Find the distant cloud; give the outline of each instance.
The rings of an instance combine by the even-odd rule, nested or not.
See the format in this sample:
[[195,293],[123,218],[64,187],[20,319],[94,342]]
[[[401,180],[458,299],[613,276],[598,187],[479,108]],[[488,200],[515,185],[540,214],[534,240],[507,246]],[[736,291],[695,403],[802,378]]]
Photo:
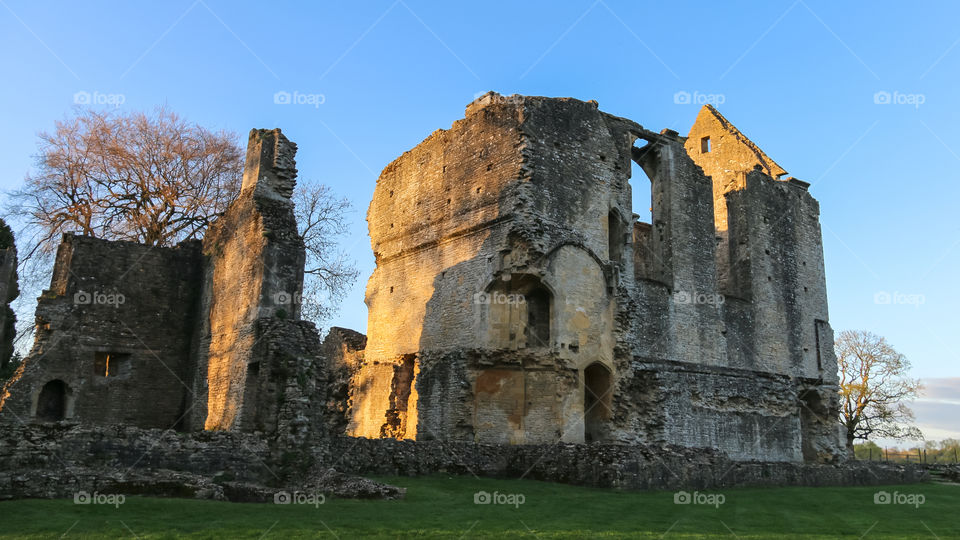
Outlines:
[[911,406],[916,416],[917,424],[928,440],[940,440],[946,438],[960,438],[960,378],[929,378],[921,380],[924,386],[923,394]]
[[[956,378],[929,378],[920,380],[924,387],[921,396],[910,404],[910,408],[915,414],[917,427],[922,431],[926,440],[938,441],[948,438],[960,439],[960,377]],[[910,447],[916,445],[918,441],[898,441],[886,439],[878,439],[873,441],[884,447]]]
[[928,378],[921,381],[924,386],[923,396],[917,401],[927,401],[960,405],[960,377],[956,378]]

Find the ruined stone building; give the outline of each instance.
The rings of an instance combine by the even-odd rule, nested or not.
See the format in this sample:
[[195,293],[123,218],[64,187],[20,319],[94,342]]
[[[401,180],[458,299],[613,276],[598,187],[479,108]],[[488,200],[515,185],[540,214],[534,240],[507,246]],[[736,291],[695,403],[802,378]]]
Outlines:
[[[834,459],[841,451],[837,430],[837,372],[828,317],[818,206],[802,181],[790,177],[712,107],[704,107],[686,139],[669,130],[653,132],[632,121],[599,111],[596,101],[487,94],[467,106],[465,118],[437,132],[387,166],[380,176],[367,216],[377,266],[367,286],[368,332],[365,350],[348,355],[356,369],[349,433],[365,437],[386,436],[518,444],[599,441],[630,443],[660,442],[721,449],[735,458],[793,461]],[[650,191],[652,223],[638,222],[631,207],[632,189]],[[646,177],[631,178],[631,162],[638,163]]]
[[[467,106],[465,118],[432,135],[383,169],[366,217],[377,266],[367,285],[368,335],[334,328],[322,344],[312,324],[300,320],[297,299],[302,288],[304,247],[296,232],[290,196],[295,182],[294,145],[278,131],[252,131],[241,195],[201,240],[160,248],[67,235],[60,249],[51,286],[39,301],[37,340],[30,357],[0,396],[0,421],[114,423],[185,430],[231,430],[295,436],[332,428],[351,436],[513,445],[564,442],[648,443],[715,448],[738,460],[831,462],[843,453],[837,422],[837,372],[828,317],[818,206],[802,181],[792,178],[712,107],[703,108],[687,138],[669,130],[658,132],[599,110],[595,101],[487,94]],[[652,222],[639,222],[632,206],[632,189],[650,193]]]
[[311,410],[321,407],[312,373],[319,368],[319,339],[312,323],[299,321],[299,304],[289,301],[301,292],[305,255],[303,243],[297,233],[291,196],[295,183],[295,146],[277,130],[251,131],[241,193],[200,241],[186,241],[174,247],[158,247],[66,234],[58,250],[51,284],[38,301],[35,345],[19,371],[0,394],[0,421],[32,422],[69,420],[86,424],[125,424],[139,427],[187,430],[238,430],[293,434],[310,429]]

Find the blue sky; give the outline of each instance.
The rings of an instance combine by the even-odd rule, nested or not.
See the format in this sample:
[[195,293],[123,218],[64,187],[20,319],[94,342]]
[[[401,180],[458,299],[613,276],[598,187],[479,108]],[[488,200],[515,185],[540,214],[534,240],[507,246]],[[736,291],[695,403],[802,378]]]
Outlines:
[[[960,3],[926,2],[921,10],[902,2],[842,3],[810,0],[755,2],[494,2],[471,3],[394,0],[357,3],[255,3],[190,0],[159,3],[107,2],[64,3],[0,0],[0,55],[4,84],[0,84],[0,156],[4,164],[0,190],[16,189],[31,166],[37,134],[70,112],[76,93],[127,109],[147,109],[161,103],[205,126],[245,133],[251,128],[281,127],[299,146],[300,177],[319,180],[355,202],[349,245],[362,273],[334,324],[365,330],[363,290],[373,265],[364,215],[380,170],[395,157],[463,115],[464,106],[483,91],[596,99],[604,111],[636,120],[649,129],[671,128],[686,134],[699,106],[675,103],[677,92],[689,92],[692,101],[709,100],[791,174],[812,184],[810,190],[821,205],[831,319],[834,329],[866,329],[885,336],[914,363],[914,376],[929,378],[959,377],[955,343],[960,299],[960,225],[955,208],[960,197],[960,142],[957,83],[960,72]],[[303,96],[303,104],[274,104],[274,95],[281,90]],[[960,379],[953,379],[953,401],[960,399]]]

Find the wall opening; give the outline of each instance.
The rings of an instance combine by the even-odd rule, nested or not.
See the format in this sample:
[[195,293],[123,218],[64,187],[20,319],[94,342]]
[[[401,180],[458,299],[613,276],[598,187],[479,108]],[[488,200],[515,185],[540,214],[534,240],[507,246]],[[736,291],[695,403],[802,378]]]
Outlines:
[[619,214],[614,208],[608,214],[608,248],[609,260],[615,263],[622,263],[623,245],[625,240],[624,235],[624,223]]
[[241,422],[245,429],[250,431],[259,430],[263,430],[264,426],[260,425],[259,419],[257,414],[260,383],[260,362],[251,362],[246,365],[246,370],[242,401]]
[[819,392],[811,389],[800,393],[801,446],[802,455],[805,462],[819,462],[820,458],[817,446],[817,440],[825,434],[829,434],[836,428],[833,424],[833,416],[827,408]]
[[636,216],[638,221],[644,223],[652,223],[652,183],[647,173],[639,163],[638,160],[652,149],[653,145],[642,140],[639,140],[632,150],[631,171],[631,199],[632,211]]
[[551,347],[551,335],[553,295],[537,276],[525,274],[507,274],[495,280],[483,297],[483,302],[486,306],[489,324],[491,346],[515,349],[545,347]]
[[[386,412],[386,421],[381,428],[380,436],[385,437],[401,439],[407,436],[410,402],[415,376],[416,354],[406,354],[401,357],[399,363],[394,366],[394,371],[391,383],[391,391],[389,399],[389,408]],[[416,402],[411,405],[416,408]]]
[[103,377],[116,377],[128,375],[130,370],[130,353],[102,352],[95,352],[94,357],[94,372],[96,376]]
[[664,262],[665,222],[661,214],[664,201],[663,185],[658,180],[662,164],[658,148],[660,143],[654,138],[653,142],[642,139],[631,150],[632,165],[631,174],[632,201],[635,220],[632,224],[634,276],[637,279],[648,279],[664,282],[668,273]]
[[66,414],[66,403],[67,385],[61,380],[53,380],[46,383],[40,392],[37,404],[37,412],[36,417],[43,421],[49,421],[53,422],[63,420]]
[[527,323],[525,329],[526,334],[525,336],[527,345],[533,347],[549,347],[550,343],[550,299],[549,294],[544,288],[540,287],[532,290],[525,295],[527,310]]
[[611,409],[612,399],[612,375],[609,369],[601,363],[596,362],[587,367],[584,371],[584,438],[586,442],[601,441],[607,440],[609,434],[608,425],[612,415]]
[[711,151],[710,136],[705,137],[701,138],[701,149],[700,147],[701,153],[708,153]]

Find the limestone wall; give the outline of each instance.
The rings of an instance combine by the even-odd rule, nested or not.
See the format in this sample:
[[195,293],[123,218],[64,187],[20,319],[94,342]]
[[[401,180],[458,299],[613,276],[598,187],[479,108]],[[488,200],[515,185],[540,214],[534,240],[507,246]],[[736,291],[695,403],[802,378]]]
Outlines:
[[291,198],[296,172],[294,159],[296,145],[287,140],[279,130],[251,130],[242,191],[223,216],[212,225],[203,239],[203,283],[198,311],[200,320],[195,336],[193,385],[198,398],[191,408],[191,429],[226,430],[237,428],[248,429],[263,423],[254,419],[256,413],[252,412],[243,420],[243,408],[257,405],[243,394],[246,387],[255,387],[263,365],[253,350],[264,337],[258,333],[257,320],[271,318],[299,320],[305,253],[302,239],[298,236]]
[[[834,415],[832,337],[827,318],[818,208],[801,181],[777,182],[783,170],[713,109],[705,108],[687,139],[668,129],[656,134],[633,122],[601,112],[594,101],[488,94],[468,105],[465,118],[436,133],[389,165],[381,176],[367,215],[377,266],[367,285],[369,343],[353,377],[348,431],[351,435],[508,443],[599,440],[644,441],[722,448],[732,456],[784,461],[837,459],[836,436],[819,420]],[[631,189],[651,189],[653,222],[645,225],[632,218]],[[631,160],[639,164],[647,177],[631,179]],[[764,173],[747,174],[758,164]]]

